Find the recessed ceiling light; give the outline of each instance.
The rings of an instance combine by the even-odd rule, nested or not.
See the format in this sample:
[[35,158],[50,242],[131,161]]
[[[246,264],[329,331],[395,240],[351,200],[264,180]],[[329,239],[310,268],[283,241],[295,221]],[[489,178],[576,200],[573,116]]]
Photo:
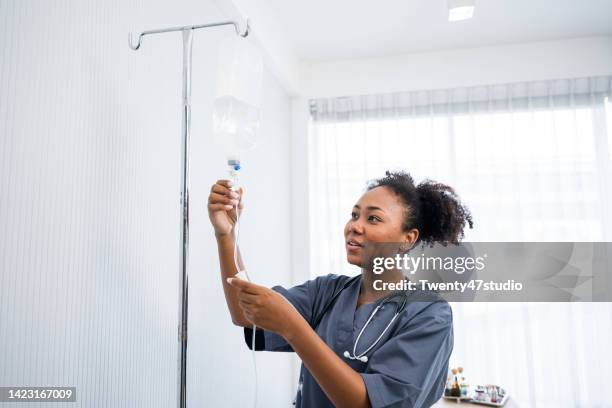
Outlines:
[[448,0],[448,7],[449,11],[448,20],[451,22],[469,19],[473,17],[474,10],[475,4],[475,0]]

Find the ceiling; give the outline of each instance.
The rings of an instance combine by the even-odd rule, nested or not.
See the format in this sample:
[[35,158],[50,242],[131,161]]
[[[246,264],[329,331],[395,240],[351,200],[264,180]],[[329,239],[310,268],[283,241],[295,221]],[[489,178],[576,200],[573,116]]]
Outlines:
[[323,61],[339,59],[374,57],[420,52],[559,39],[599,35],[612,35],[612,0],[477,0],[473,19],[451,23],[448,22],[447,0],[310,0],[306,1],[288,0],[265,0],[268,10],[283,29],[283,35],[300,61]]

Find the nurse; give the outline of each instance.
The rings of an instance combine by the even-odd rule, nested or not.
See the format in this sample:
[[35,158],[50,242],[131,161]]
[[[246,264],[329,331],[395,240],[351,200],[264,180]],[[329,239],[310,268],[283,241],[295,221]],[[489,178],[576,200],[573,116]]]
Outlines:
[[[403,172],[387,172],[385,176],[370,182],[366,191],[355,204],[344,229],[347,259],[349,263],[362,268],[362,274],[355,277],[327,274],[288,289],[278,286],[269,288],[236,278],[233,228],[236,218],[236,205],[241,212],[240,194],[230,190],[228,181],[220,180],[212,186],[208,204],[209,215],[217,239],[224,292],[233,323],[244,328],[245,341],[250,348],[255,324],[255,350],[296,352],[303,362],[295,403],[296,407],[429,407],[442,396],[448,369],[448,362],[453,346],[453,320],[450,305],[435,294],[412,291],[382,291],[373,289],[374,279],[397,283],[407,279],[400,270],[390,270],[380,274],[374,274],[365,254],[365,246],[383,243],[397,243],[403,253],[417,244],[457,243],[462,239],[465,225],[473,226],[469,210],[462,205],[451,187],[428,180],[415,186],[411,176]],[[245,269],[238,253],[239,267]]]

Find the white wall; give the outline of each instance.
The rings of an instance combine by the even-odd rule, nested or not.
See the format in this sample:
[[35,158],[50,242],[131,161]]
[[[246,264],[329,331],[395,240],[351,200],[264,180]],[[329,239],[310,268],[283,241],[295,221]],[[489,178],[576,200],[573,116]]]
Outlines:
[[344,60],[303,64],[301,76],[302,95],[306,97],[326,97],[437,89],[563,78],[584,77],[594,75],[607,75],[612,73],[612,36],[580,38],[464,49],[458,49],[375,58]]
[[[65,406],[102,407],[167,407],[176,405],[179,223],[181,44],[180,33],[147,38],[137,53],[127,47],[127,31],[226,19],[210,1],[82,1],[0,0],[0,386],[76,386],[79,403]],[[223,157],[211,143],[209,133],[216,67],[216,44],[231,31],[229,27],[194,33],[190,293],[190,331],[188,369],[188,406],[243,406],[252,404],[252,363],[240,330],[231,325],[221,293],[216,251],[204,204],[212,181],[224,175]],[[289,281],[289,164],[290,100],[270,72],[265,73],[262,139],[255,154],[246,157],[243,181],[248,189],[248,202],[241,236],[246,260],[255,279],[267,284]],[[258,356],[260,379],[260,407],[288,406],[295,387],[290,376],[291,356],[262,354]],[[272,164],[281,171],[270,173]]]

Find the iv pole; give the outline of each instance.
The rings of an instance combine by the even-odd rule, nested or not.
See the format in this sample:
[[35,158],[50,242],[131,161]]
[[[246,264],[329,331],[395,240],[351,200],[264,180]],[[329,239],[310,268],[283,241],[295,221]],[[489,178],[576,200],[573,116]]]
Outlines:
[[241,35],[237,22],[229,21],[198,25],[175,27],[145,31],[139,34],[137,43],[133,44],[131,32],[128,36],[128,45],[133,50],[139,50],[144,36],[153,34],[182,31],[183,41],[183,80],[182,103],[183,110],[181,159],[182,165],[180,203],[182,208],[180,257],[179,272],[179,313],[178,336],[179,347],[178,354],[178,376],[177,381],[178,385],[177,402],[179,408],[186,408],[186,375],[187,353],[188,303],[188,265],[189,231],[189,152],[191,121],[191,108],[190,104],[191,94],[192,39],[193,30],[226,25],[233,25],[237,35],[245,37],[249,34],[249,22],[247,19],[247,26],[245,32]]

